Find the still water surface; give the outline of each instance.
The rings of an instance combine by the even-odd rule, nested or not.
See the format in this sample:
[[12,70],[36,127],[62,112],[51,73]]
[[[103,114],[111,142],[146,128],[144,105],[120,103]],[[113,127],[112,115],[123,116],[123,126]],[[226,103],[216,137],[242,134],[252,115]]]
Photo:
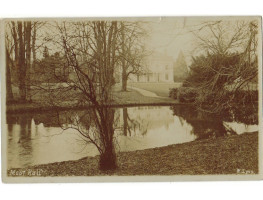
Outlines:
[[[233,112],[230,116],[211,116],[201,113],[190,107],[178,106],[174,107],[162,106],[149,106],[147,107],[137,107],[115,108],[114,116],[116,124],[114,136],[116,140],[116,151],[130,151],[165,146],[172,144],[184,143],[200,139],[212,137],[216,138],[234,134],[241,134],[247,132],[258,131],[257,121],[257,117],[248,115],[246,119],[234,116]],[[98,154],[97,149],[91,144],[86,144],[75,130],[70,129],[63,131],[54,118],[46,113],[39,114],[8,115],[6,128],[8,133],[8,150],[7,154],[8,160],[8,167],[24,167],[32,165],[79,159],[86,156],[94,156]]]

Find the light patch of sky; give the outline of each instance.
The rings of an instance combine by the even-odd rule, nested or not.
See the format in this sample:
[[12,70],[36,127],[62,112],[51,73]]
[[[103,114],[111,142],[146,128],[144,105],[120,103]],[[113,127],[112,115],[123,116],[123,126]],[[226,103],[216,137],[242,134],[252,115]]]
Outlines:
[[[191,57],[194,46],[194,40],[193,33],[192,35],[189,29],[201,23],[202,20],[197,20],[193,18],[191,19],[184,17],[163,17],[161,18],[135,18],[135,20],[147,21],[147,28],[149,37],[146,40],[146,48],[150,50],[165,54],[172,57],[175,61],[180,51],[182,51],[186,57],[187,61],[189,61]],[[43,48],[45,46],[47,46],[51,54],[58,51],[58,47],[50,42],[46,42],[48,41],[43,42],[43,38],[52,36],[52,34],[56,34],[56,31],[54,27],[56,21],[49,21],[43,28],[38,31],[38,37],[37,44],[40,48],[40,51],[38,51],[38,56],[42,58]]]
[[190,63],[191,57],[193,53],[195,46],[195,36],[190,32],[194,29],[199,27],[205,20],[201,18],[199,19],[182,17],[178,18],[172,18],[166,17],[168,18],[161,18],[161,20],[155,22],[151,22],[151,29],[147,43],[148,49],[173,57],[174,60],[176,60],[181,50],[184,53],[187,63]]
[[[123,20],[127,21],[146,21],[145,25],[148,32],[148,37],[145,41],[146,45],[146,49],[164,54],[166,54],[176,60],[181,50],[184,53],[188,66],[191,62],[191,56],[194,55],[195,48],[197,45],[197,40],[192,31],[198,30],[205,22],[209,22],[221,20],[225,21],[234,22],[234,23],[238,20],[251,20],[251,18],[243,17],[158,17],[160,18],[155,17],[153,18],[120,18],[116,19],[119,21]],[[39,44],[43,42],[41,36],[46,35],[50,35],[55,34],[54,24],[55,20],[51,20],[47,23],[50,25],[42,27],[44,28],[38,32],[39,36]],[[51,52],[52,53],[58,51],[58,48],[54,46],[50,43],[46,43]],[[111,19],[104,19],[105,20],[113,20]],[[205,30],[202,31],[205,33]]]
[[[200,48],[197,52],[198,40],[192,32],[198,32],[198,35],[202,35],[202,37],[207,38],[212,37],[211,32],[207,28],[207,22],[212,24],[219,21],[223,21],[224,27],[223,31],[224,37],[226,41],[231,39],[235,33],[237,27],[237,23],[247,23],[253,20],[259,20],[255,17],[236,17],[175,17],[164,17],[157,20],[151,22],[151,29],[150,36],[147,42],[148,48],[158,52],[166,54],[176,60],[180,51],[184,53],[188,66],[191,62],[191,57],[200,54]],[[238,50],[242,49],[242,46],[240,46],[233,50]]]

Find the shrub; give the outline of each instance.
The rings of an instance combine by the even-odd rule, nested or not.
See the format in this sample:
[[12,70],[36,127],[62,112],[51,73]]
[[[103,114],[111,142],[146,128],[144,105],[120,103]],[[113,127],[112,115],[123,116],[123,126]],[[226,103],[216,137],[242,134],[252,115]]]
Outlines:
[[251,91],[239,90],[234,93],[232,92],[228,92],[228,96],[232,96],[231,95],[235,98],[232,98],[232,102],[236,104],[252,104],[258,101],[258,91]]
[[175,99],[177,99],[178,92],[178,88],[170,88],[169,91],[169,97]]
[[197,96],[197,92],[194,88],[186,87],[181,87],[178,89],[177,96],[180,102],[187,103],[193,103],[195,100]]

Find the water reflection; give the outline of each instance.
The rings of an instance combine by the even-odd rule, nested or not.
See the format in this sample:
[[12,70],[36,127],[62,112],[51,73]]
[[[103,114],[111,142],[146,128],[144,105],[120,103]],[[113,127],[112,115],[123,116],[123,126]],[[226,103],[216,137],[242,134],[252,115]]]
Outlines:
[[185,120],[181,119],[177,116],[173,116],[171,109],[168,107],[131,107],[129,108],[124,108],[119,112],[121,113],[120,122],[122,128],[119,132],[118,142],[120,151],[129,151],[138,150],[156,147],[164,146],[172,144],[182,143],[192,141],[197,137],[191,133],[192,127],[185,123],[184,124]]
[[[86,140],[85,135],[89,135],[93,139],[103,152],[109,152],[114,156],[116,151],[130,151],[157,147],[188,142],[198,139],[203,139],[213,137],[220,137],[232,134],[241,134],[245,132],[252,132],[258,129],[257,123],[258,123],[257,115],[251,113],[251,115],[241,115],[239,110],[233,110],[218,116],[201,112],[189,106],[179,106],[171,107],[163,106],[159,107],[153,106],[148,107],[105,108],[101,110],[104,117],[104,127],[102,127],[96,122],[97,119],[92,110],[65,111],[58,113],[53,112],[17,115],[7,115],[8,147],[8,167],[23,167],[31,165],[77,159],[87,156],[93,156],[99,154],[98,148]],[[79,129],[84,135],[80,134]],[[102,136],[101,132],[105,133]]]
[[[240,133],[257,131],[258,127],[257,125],[258,121],[257,108],[253,107],[254,108],[244,107],[244,109],[233,109],[229,110],[217,115],[216,114],[199,111],[194,107],[188,106],[184,106],[178,105],[180,106],[175,106],[170,108],[173,110],[173,114],[186,120],[187,123],[193,127],[193,132],[197,137],[197,139],[204,139],[212,137],[214,138],[229,135],[242,134]],[[248,109],[245,111],[246,115],[241,113],[244,112],[245,109]]]

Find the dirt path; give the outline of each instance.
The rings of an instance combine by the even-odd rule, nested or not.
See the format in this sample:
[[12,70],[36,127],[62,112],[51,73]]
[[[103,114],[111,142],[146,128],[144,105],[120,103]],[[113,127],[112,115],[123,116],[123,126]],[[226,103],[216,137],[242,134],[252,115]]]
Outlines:
[[167,97],[163,97],[159,96],[155,93],[147,90],[135,87],[129,86],[127,86],[128,88],[133,90],[137,91],[144,96],[149,97],[159,98],[163,98],[168,99]]

